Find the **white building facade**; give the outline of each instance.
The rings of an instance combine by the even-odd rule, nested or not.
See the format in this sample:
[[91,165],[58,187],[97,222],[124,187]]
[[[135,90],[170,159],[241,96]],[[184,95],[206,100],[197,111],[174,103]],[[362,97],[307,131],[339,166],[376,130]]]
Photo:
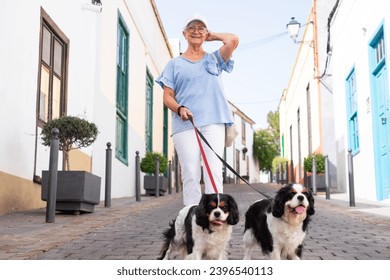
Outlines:
[[[237,107],[233,104],[229,103],[231,109],[233,114],[234,120],[238,133],[238,135],[233,143],[231,147],[225,147],[225,161],[239,174],[250,183],[256,183],[260,182],[259,163],[253,152],[254,131],[253,126],[256,123]],[[226,182],[235,183],[243,183],[233,172],[226,168],[224,168],[224,178]]]
[[166,36],[153,1],[104,1],[102,6],[94,6],[90,0],[58,1],[44,0],[22,1],[4,0],[0,12],[0,32],[3,36],[0,45],[0,89],[2,101],[0,107],[0,130],[2,134],[0,141],[0,214],[45,206],[40,198],[41,187],[40,182],[42,170],[48,169],[49,149],[41,144],[40,131],[47,120],[64,115],[72,115],[82,117],[97,124],[100,133],[91,147],[71,152],[71,170],[88,170],[102,178],[101,197],[104,198],[105,156],[108,141],[112,144],[112,198],[135,196],[135,157],[138,150],[141,158],[147,150],[164,153],[169,160],[173,159],[174,151],[170,136],[170,115],[163,105],[161,88],[153,82],[172,55]]
[[332,51],[331,64],[333,76],[333,91],[335,111],[335,147],[338,157],[338,184],[349,188],[347,155],[350,149],[353,157],[354,187],[356,196],[375,201],[390,201],[390,195],[390,100],[389,86],[390,76],[388,69],[390,48],[390,1],[380,0],[369,1],[358,0],[354,1],[340,1],[331,25],[331,38]]
[[[302,177],[297,173],[297,168],[302,169],[301,163],[304,157],[311,152],[318,152],[329,156],[331,179],[331,187],[348,194],[353,188],[355,197],[372,201],[388,202],[390,198],[390,126],[389,120],[390,99],[389,86],[390,75],[388,70],[390,37],[389,33],[390,11],[390,2],[385,0],[366,1],[362,0],[346,1],[338,1],[314,0],[312,12],[305,30],[300,48],[288,87],[284,93],[279,107],[281,132],[282,154],[289,159],[294,159],[295,181],[300,181]],[[311,42],[314,48],[310,50],[305,42]],[[349,179],[353,173],[353,184]],[[353,169],[348,161],[352,161]]]

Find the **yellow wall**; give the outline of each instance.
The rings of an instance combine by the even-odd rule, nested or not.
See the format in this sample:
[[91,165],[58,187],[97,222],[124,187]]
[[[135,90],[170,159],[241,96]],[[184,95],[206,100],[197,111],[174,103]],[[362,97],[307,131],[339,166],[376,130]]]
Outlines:
[[85,171],[92,172],[92,164],[91,157],[84,153],[79,150],[71,150],[69,154],[70,164],[70,170],[81,170]]
[[[36,183],[31,180],[15,176],[0,171],[0,215],[13,212],[35,209],[46,207],[46,202],[41,200],[41,185]],[[78,150],[72,150],[70,154],[70,170],[82,170],[91,172],[91,157]]]
[[0,215],[8,213],[21,211],[25,210],[41,208],[46,207],[46,202],[41,200],[41,185],[35,183],[31,180],[26,179],[10,175],[4,172],[0,172]]

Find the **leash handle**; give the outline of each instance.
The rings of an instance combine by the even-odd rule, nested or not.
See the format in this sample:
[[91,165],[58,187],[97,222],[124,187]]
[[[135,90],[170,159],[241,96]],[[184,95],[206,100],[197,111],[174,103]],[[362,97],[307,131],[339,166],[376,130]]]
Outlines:
[[205,152],[199,137],[199,130],[195,127],[192,116],[189,116],[189,119],[192,124],[194,128],[195,133],[197,140],[201,153],[206,169],[211,183],[215,193],[217,194],[219,193],[217,188],[213,177],[211,171]]

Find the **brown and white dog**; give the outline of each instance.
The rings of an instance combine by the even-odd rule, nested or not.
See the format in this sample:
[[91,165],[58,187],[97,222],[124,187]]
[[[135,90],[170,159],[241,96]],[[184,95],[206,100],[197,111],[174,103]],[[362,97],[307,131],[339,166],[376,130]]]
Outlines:
[[171,222],[170,226],[163,234],[165,239],[159,259],[168,259],[172,251],[179,251],[184,259],[193,259],[197,260],[204,259],[226,259],[226,248],[232,232],[232,226],[238,223],[239,219],[239,214],[237,205],[233,197],[227,194],[203,194],[199,205],[190,205],[183,208],[179,213],[176,219]]
[[314,205],[314,199],[310,190],[298,184],[289,184],[279,189],[274,199],[263,199],[252,204],[246,213],[245,230],[243,239],[245,248],[244,259],[251,259],[252,248],[258,245],[261,247],[263,254],[269,255],[271,259],[291,259],[296,260],[301,258],[303,243],[311,216],[315,214]]

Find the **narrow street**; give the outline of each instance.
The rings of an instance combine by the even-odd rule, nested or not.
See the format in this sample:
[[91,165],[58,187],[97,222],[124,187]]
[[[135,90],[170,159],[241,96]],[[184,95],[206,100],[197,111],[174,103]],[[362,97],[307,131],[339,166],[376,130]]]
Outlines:
[[[57,214],[55,223],[51,224],[45,223],[45,209],[0,216],[0,259],[5,260],[31,259],[38,260],[153,260],[158,257],[162,243],[162,232],[176,215],[181,208],[181,193],[173,193],[159,198],[151,197],[142,197],[142,202],[135,202],[135,198],[112,199],[112,208],[105,208],[101,203],[92,214],[86,214],[78,216]],[[315,205],[316,213],[313,217],[304,243],[303,260],[390,260],[390,210],[388,206],[367,205],[359,203],[354,207],[349,207],[348,202],[332,199],[327,201],[322,194],[318,194]],[[228,251],[228,260],[241,260],[243,256],[243,246],[242,239],[244,227],[244,214],[249,205],[256,200],[263,198],[261,194],[246,185],[225,185],[225,192],[234,196],[239,206],[240,212],[240,222],[234,228]],[[274,184],[254,184],[255,188],[265,193],[273,196],[278,186]],[[375,210],[379,209],[389,213],[388,217],[371,213],[365,209]],[[267,259],[258,249],[253,255],[253,259]]]

